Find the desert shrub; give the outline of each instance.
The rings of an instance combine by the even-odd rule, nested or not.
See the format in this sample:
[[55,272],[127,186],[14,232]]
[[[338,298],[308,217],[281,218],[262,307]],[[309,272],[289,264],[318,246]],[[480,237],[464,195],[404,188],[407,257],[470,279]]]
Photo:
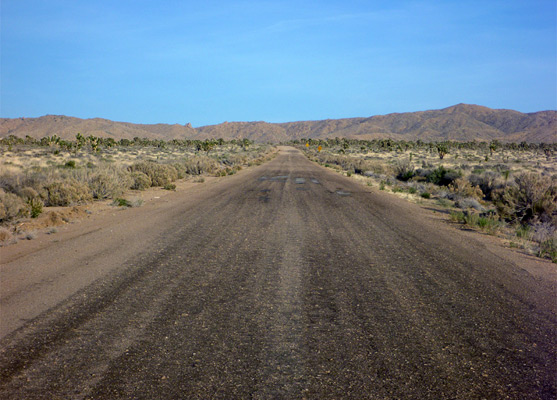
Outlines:
[[44,191],[40,194],[46,206],[66,206],[78,203],[86,202],[92,200],[92,196],[89,187],[84,183],[71,178],[61,180],[56,180],[46,183],[43,187]]
[[39,216],[42,212],[43,210],[43,203],[41,199],[37,197],[34,197],[28,200],[28,204],[30,209],[30,214],[31,218],[35,218]]
[[118,197],[114,199],[113,204],[113,205],[121,207],[131,207],[133,206],[131,202],[128,200],[124,198],[120,198]]
[[172,183],[167,183],[169,184],[164,185],[163,189],[168,190],[172,190],[172,191],[176,190],[176,185]]
[[177,175],[177,179],[181,179],[185,178],[187,174],[187,170],[184,164],[176,162],[177,163],[172,163],[171,165],[176,171]]
[[395,166],[395,170],[396,178],[402,181],[407,181],[411,179],[415,174],[414,169],[412,165],[409,160],[402,160],[404,161],[399,161]]
[[131,189],[140,190],[144,190],[152,186],[152,182],[150,177],[144,173],[140,171],[133,171],[130,176],[133,180],[133,182],[131,186]]
[[463,209],[472,208],[479,211],[484,211],[485,209],[479,202],[476,198],[470,197],[464,197],[462,198],[458,198],[455,202],[455,206],[456,206]]
[[228,154],[223,156],[218,160],[223,164],[223,165],[231,167],[233,166],[245,164],[248,162],[248,158],[246,155],[236,154]]
[[365,175],[369,173],[382,174],[387,172],[388,167],[376,161],[356,158],[342,155],[335,155],[324,153],[319,153],[316,158],[319,162],[327,167],[334,165],[340,166],[343,170],[358,174]]
[[431,194],[428,192],[422,192],[420,195],[421,197],[425,199],[429,199],[431,198]]
[[410,181],[406,183],[407,186],[415,188],[417,193],[421,195],[423,193],[433,193],[434,190],[439,188],[435,185],[431,184],[425,182],[413,180]]
[[472,173],[468,178],[468,180],[473,187],[479,187],[483,194],[487,200],[492,200],[492,195],[495,190],[501,187],[497,185],[497,181],[500,175],[495,172],[491,171],[487,171],[480,174]]
[[106,167],[99,170],[94,170],[87,176],[87,183],[90,189],[92,197],[96,199],[102,199],[113,198],[119,196],[132,186],[134,182],[131,176],[127,171],[112,167]]
[[185,160],[184,165],[188,174],[193,175],[200,175],[204,173],[212,173],[216,172],[219,168],[218,163],[215,159],[205,156],[196,156]]
[[526,239],[530,240],[532,237],[532,230],[531,226],[518,224],[515,232],[517,237],[519,238]]
[[553,263],[557,263],[557,238],[554,237],[540,243],[539,246],[538,257],[546,257],[552,260]]
[[463,178],[456,178],[449,186],[450,191],[454,193],[457,197],[472,198],[478,200],[483,199],[484,195],[482,191],[479,186],[474,186],[467,180]]
[[73,169],[77,168],[76,167],[76,162],[73,160],[69,160],[64,164],[64,168]]
[[39,197],[39,193],[34,189],[26,186],[20,190],[19,190],[17,194],[21,197],[28,201],[35,198]]
[[499,221],[495,216],[491,215],[486,215],[488,216],[479,216],[477,221],[476,223],[477,227],[488,232],[489,233],[493,233],[500,227],[500,223]]
[[19,188],[23,187],[24,182],[25,178],[23,174],[6,170],[2,170],[0,173],[0,189],[2,189],[6,192],[17,193]]
[[0,245],[5,244],[13,240],[13,233],[8,229],[4,227],[0,227]]
[[29,205],[25,201],[25,200],[15,194],[6,192],[0,189],[0,222],[10,221],[14,219],[28,216],[30,212]]
[[546,223],[541,223],[530,226],[530,231],[532,232],[531,239],[536,242],[541,243],[553,237],[557,234],[557,227],[551,223],[545,222]]
[[443,186],[447,186],[452,183],[462,175],[459,172],[451,169],[447,169],[442,165],[437,168],[426,175],[426,180],[437,185]]
[[138,171],[143,173],[147,175],[151,180],[151,186],[163,186],[174,181],[178,178],[178,174],[176,170],[173,166],[164,164],[158,164],[154,162],[148,161],[136,163],[127,168],[130,172],[134,172]]
[[449,216],[450,214],[450,219],[455,222],[464,223],[465,223],[465,214],[461,211],[450,211]]
[[536,221],[545,222],[549,222],[555,225],[557,222],[557,182],[548,177],[533,173],[524,173],[515,177],[515,183],[507,186],[502,190],[495,193],[495,203],[501,216],[509,220],[516,220],[523,224]]

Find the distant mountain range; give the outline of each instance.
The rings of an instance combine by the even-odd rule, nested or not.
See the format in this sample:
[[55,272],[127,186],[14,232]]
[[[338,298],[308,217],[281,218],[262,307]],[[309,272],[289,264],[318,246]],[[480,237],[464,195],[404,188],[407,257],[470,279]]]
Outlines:
[[523,113],[511,110],[497,110],[475,105],[459,104],[443,109],[418,112],[399,113],[361,118],[334,119],[283,123],[251,122],[227,122],[219,124],[194,128],[189,124],[184,125],[154,124],[150,125],[119,122],[99,118],[83,119],[65,116],[49,115],[37,118],[0,118],[0,137],[11,135],[22,137],[28,135],[35,138],[57,135],[65,139],[74,139],[76,134],[112,137],[117,140],[124,138],[131,139],[135,137],[170,140],[175,139],[198,139],[219,138],[228,139],[247,138],[254,141],[275,143],[304,138],[326,138],[344,137],[367,140],[385,138],[404,140],[441,141],[445,140],[462,141],[485,141],[498,140],[504,142],[515,142],[550,143],[557,142],[557,111],[553,110],[530,113]]

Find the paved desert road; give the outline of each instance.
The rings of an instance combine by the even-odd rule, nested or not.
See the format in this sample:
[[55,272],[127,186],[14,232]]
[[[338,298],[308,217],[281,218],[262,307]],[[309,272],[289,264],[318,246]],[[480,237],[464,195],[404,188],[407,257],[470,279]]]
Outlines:
[[3,258],[0,268],[2,325],[0,347],[0,399],[174,399],[556,399],[557,378],[555,281],[529,272],[476,239],[434,220],[431,213],[381,192],[376,192],[312,163],[295,149],[283,147],[279,155],[268,163],[190,192],[172,194],[157,204],[120,212],[102,221],[80,223],[81,234],[59,234],[57,241],[30,254]]

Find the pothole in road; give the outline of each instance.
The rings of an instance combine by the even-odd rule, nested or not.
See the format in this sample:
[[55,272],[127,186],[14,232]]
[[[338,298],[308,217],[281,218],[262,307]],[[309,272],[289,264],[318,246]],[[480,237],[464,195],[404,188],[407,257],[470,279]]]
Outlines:
[[306,181],[305,178],[295,178],[295,183],[298,184],[305,184]]
[[320,184],[320,183],[317,179],[313,178],[311,178],[311,182],[315,184]]
[[351,193],[347,191],[342,190],[338,190],[334,193],[340,196],[351,196]]
[[285,181],[289,178],[288,177],[287,175],[282,175],[278,176],[275,176],[270,178],[271,181]]

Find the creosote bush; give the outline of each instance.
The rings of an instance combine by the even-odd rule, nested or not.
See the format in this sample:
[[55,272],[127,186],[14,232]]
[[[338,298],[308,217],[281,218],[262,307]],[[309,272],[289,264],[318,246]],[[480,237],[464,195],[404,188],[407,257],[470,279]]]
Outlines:
[[536,221],[549,222],[556,226],[557,222],[557,181],[546,176],[542,176],[532,173],[524,173],[515,177],[515,183],[507,186],[502,190],[495,194],[495,203],[500,214],[508,220],[514,221],[518,221],[523,224]]
[[436,184],[436,185],[447,186],[454,182],[458,178],[461,176],[461,173],[451,169],[447,169],[441,165],[434,170],[427,173],[426,178],[427,181]]
[[395,166],[396,179],[403,181],[407,181],[414,177],[415,173],[414,168],[409,160],[402,160],[404,161],[399,161]]

